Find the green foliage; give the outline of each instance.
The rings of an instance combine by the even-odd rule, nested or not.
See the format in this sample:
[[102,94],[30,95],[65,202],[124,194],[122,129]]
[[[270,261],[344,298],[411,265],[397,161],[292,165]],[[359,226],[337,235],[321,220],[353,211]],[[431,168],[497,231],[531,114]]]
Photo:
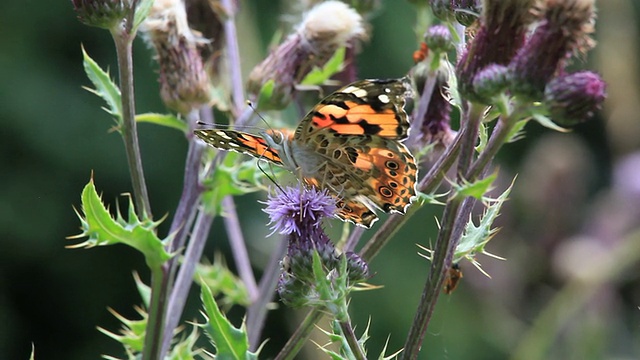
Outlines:
[[485,199],[488,204],[477,227],[470,218],[454,254],[453,262],[456,263],[463,258],[465,258],[473,263],[477,266],[480,266],[475,259],[476,253],[482,253],[493,256],[485,251],[485,246],[500,229],[492,227],[495,220],[499,215],[500,208],[507,199],[513,186],[513,182],[510,187],[505,190],[497,199]]
[[109,73],[101,69],[99,65],[89,56],[82,47],[83,59],[83,64],[85,72],[94,86],[94,89],[85,87],[85,89],[95,94],[103,99],[107,104],[107,108],[102,108],[108,113],[114,116],[115,120],[119,127],[122,122],[122,114],[121,93],[119,88],[111,79]]
[[135,32],[148,15],[154,3],[154,0],[143,0],[139,1],[135,10],[135,14],[134,19],[132,32],[136,33]]
[[321,68],[316,67],[308,73],[302,81],[300,85],[320,85],[324,83],[328,80],[335,74],[343,70],[344,66],[344,61],[346,49],[343,47],[338,49],[325,65]]
[[141,315],[141,320],[130,320],[119,314],[115,310],[109,309],[112,314],[122,323],[122,328],[119,335],[102,328],[98,326],[98,330],[107,336],[122,344],[127,354],[133,355],[142,351],[144,347],[145,336],[148,319],[148,314],[143,310],[137,307],[136,311]]
[[460,183],[452,183],[453,188],[455,197],[473,197],[479,200],[483,199],[485,194],[490,190],[491,186],[497,177],[497,172],[482,179],[477,180],[473,182],[464,181]]
[[172,256],[164,250],[164,244],[155,233],[155,228],[160,224],[145,218],[140,220],[136,214],[132,200],[129,197],[128,220],[124,220],[118,208],[116,219],[112,217],[96,191],[92,178],[82,191],[82,208],[84,216],[76,211],[81,223],[82,233],[69,238],[73,239],[88,237],[86,241],[68,247],[73,248],[87,248],[117,244],[124,244],[135,248],[144,255],[148,266],[152,269],[157,269]]
[[201,285],[207,286],[215,296],[221,296],[220,301],[225,306],[238,305],[249,306],[251,302],[249,296],[248,292],[243,282],[229,270],[222,260],[221,256],[216,256],[216,260],[210,265],[198,263],[196,266],[195,280]]
[[258,358],[258,352],[254,353],[249,351],[249,345],[246,331],[243,326],[240,328],[235,328],[220,310],[217,305],[210,288],[205,284],[202,285],[201,298],[204,308],[204,315],[206,318],[206,323],[198,326],[204,328],[212,343],[216,350],[215,358],[218,360],[252,360]]
[[176,116],[171,114],[146,113],[144,114],[140,114],[135,117],[136,122],[143,123],[150,123],[176,129],[181,131],[185,133],[189,130],[187,124]]
[[255,165],[258,160],[252,159],[238,163],[238,159],[243,155],[235,152],[227,152],[223,162],[216,167],[212,175],[203,180],[203,185],[205,188],[203,195],[203,203],[206,209],[209,214],[220,214],[221,210],[220,205],[223,198],[227,196],[241,195],[258,191],[266,188],[262,184],[264,174],[259,166]]

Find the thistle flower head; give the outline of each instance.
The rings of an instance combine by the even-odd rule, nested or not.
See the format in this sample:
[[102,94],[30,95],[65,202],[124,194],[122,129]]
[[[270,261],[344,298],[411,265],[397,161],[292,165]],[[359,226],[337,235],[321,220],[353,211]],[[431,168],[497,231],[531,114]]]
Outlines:
[[340,1],[330,0],[319,4],[306,13],[301,23],[297,26],[295,31],[262,62],[253,69],[249,76],[248,91],[254,94],[259,94],[264,85],[272,81],[274,86],[269,105],[274,108],[280,108],[286,106],[290,100],[295,86],[316,66],[323,66],[339,48],[349,46],[356,40],[361,40],[367,38],[362,17],[352,8]]
[[119,25],[131,10],[131,3],[127,0],[72,0],[72,3],[77,14],[79,20],[86,25],[94,26],[107,29],[111,29]]
[[143,24],[142,29],[146,34],[150,44],[155,48],[157,54],[156,58],[160,65],[160,95],[166,106],[183,114],[209,102],[210,98],[210,83],[198,48],[207,41],[195,35],[189,27],[184,5],[181,1],[169,0],[156,0],[147,18]]
[[474,92],[473,81],[477,73],[482,70],[490,64],[507,65],[522,45],[529,25],[534,19],[531,6],[534,0],[486,0],[483,4],[483,10],[480,19],[480,26],[476,35],[459,60],[456,71],[458,75],[461,94],[472,101],[482,101]]
[[507,67],[503,65],[491,64],[476,74],[473,81],[473,85],[474,91],[478,98],[483,100],[483,103],[490,104],[493,97],[505,91],[509,84],[509,71]]
[[549,110],[551,118],[560,125],[565,126],[570,126],[588,120],[601,106],[606,97],[606,85],[599,75],[586,71],[556,77],[545,87],[544,103]]
[[294,234],[300,236],[314,228],[320,227],[321,219],[325,217],[331,217],[336,213],[337,209],[335,199],[325,190],[319,190],[314,187],[307,188],[285,187],[282,191],[278,191],[274,194],[270,196],[266,203],[267,207],[264,211],[269,214],[272,229],[282,234]]
[[567,59],[575,52],[585,52],[594,44],[589,35],[593,30],[593,21],[595,17],[595,11],[594,0],[548,0],[535,11],[541,16],[542,20],[524,46],[519,50],[517,55],[511,62],[509,66],[513,74],[513,79],[512,93],[533,100],[540,100],[546,84],[565,67]]

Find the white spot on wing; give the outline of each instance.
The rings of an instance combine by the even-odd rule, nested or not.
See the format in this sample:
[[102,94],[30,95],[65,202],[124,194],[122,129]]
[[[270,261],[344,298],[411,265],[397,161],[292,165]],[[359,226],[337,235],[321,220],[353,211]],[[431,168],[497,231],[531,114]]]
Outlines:
[[232,138],[227,135],[222,131],[217,131],[216,134],[222,138],[228,140],[232,140]]
[[389,96],[384,94],[380,94],[378,97],[378,100],[383,103],[385,103],[385,104],[390,102],[390,100]]
[[356,97],[363,98],[367,96],[367,92],[365,89],[353,86],[350,86],[341,91],[344,93],[350,93],[356,96]]

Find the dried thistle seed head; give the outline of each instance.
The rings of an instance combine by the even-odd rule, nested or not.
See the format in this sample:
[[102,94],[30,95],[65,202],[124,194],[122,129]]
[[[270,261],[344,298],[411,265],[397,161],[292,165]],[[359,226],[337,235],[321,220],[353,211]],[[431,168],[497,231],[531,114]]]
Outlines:
[[606,84],[599,75],[588,71],[583,71],[558,77],[552,80],[545,88],[544,103],[547,107],[553,121],[562,126],[571,126],[586,121],[593,116],[596,111],[600,109],[606,97]]
[[542,16],[542,20],[532,35],[514,58],[509,66],[513,74],[513,93],[532,100],[541,100],[546,84],[565,67],[567,60],[576,52],[586,52],[594,43],[588,35],[593,32],[593,24],[595,16],[594,0],[546,0],[536,11]]
[[475,94],[473,88],[473,81],[476,74],[490,64],[507,65],[522,45],[529,25],[535,20],[532,10],[533,0],[488,0],[483,3],[482,15],[479,20],[480,26],[475,37],[468,46],[466,51],[462,55],[457,65],[456,71],[458,76],[461,95],[472,101],[481,101]]
[[173,0],[156,0],[147,18],[143,24],[142,29],[146,34],[149,41],[156,51],[156,58],[160,66],[160,91],[162,100],[170,108],[184,114],[209,102],[210,98],[210,82],[198,49],[206,40],[195,35],[188,26],[185,8],[181,1]]
[[87,25],[108,29],[112,29],[121,24],[124,18],[128,15],[131,10],[131,2],[127,0],[72,0],[72,3],[77,14],[79,20],[83,23]]
[[267,56],[265,60],[254,68],[249,76],[248,90],[255,95],[259,94],[265,84],[273,82],[274,86],[269,105],[274,108],[280,108],[286,106],[290,100],[295,86],[316,66],[322,66],[329,60],[336,50],[345,46],[352,46],[354,41],[368,38],[362,18],[356,11],[339,1],[327,1],[319,4],[309,11],[293,33],[281,44]]

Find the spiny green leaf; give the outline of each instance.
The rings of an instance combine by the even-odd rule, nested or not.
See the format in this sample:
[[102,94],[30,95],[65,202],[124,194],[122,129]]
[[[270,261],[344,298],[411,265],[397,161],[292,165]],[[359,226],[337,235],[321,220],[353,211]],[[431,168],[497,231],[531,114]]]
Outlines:
[[117,219],[113,219],[97,192],[92,178],[83,190],[81,197],[84,216],[78,215],[81,221],[83,233],[70,238],[88,237],[88,239],[81,243],[69,247],[74,248],[111,245],[120,243],[128,245],[138,250],[144,255],[148,266],[152,269],[157,269],[172,256],[165,251],[163,242],[158,238],[154,231],[158,223],[147,221],[140,222],[133,211],[133,201],[129,198],[130,217],[128,222],[123,223],[124,221],[118,211]]
[[486,253],[484,250],[485,246],[497,232],[499,230],[492,227],[495,220],[499,215],[499,211],[504,202],[506,201],[513,186],[513,183],[496,199],[489,200],[490,205],[488,205],[477,227],[470,218],[466,226],[463,234],[455,252],[453,262],[456,263],[463,258],[467,258],[473,262],[473,256],[477,253]]
[[132,353],[138,353],[143,350],[147,324],[148,320],[148,314],[143,310],[136,307],[136,311],[143,317],[139,320],[130,320],[119,314],[115,310],[109,309],[110,312],[122,323],[122,327],[120,331],[120,335],[111,332],[105,329],[98,327],[98,331],[122,344],[127,352]]
[[188,127],[186,123],[175,116],[170,114],[144,113],[146,114],[140,114],[135,116],[135,120],[138,122],[145,122],[168,127],[176,129],[184,132],[188,131]]
[[246,306],[250,305],[250,300],[248,292],[242,280],[233,274],[222,260],[221,256],[216,256],[217,259],[211,265],[201,264],[196,264],[195,281],[203,281],[211,290],[214,296],[222,295],[222,303],[227,306],[236,304]]
[[203,283],[201,294],[201,297],[208,322],[204,326],[204,327],[213,344],[216,349],[216,360],[246,360],[257,359],[257,353],[253,353],[249,352],[249,345],[247,335],[244,327],[240,328],[235,328],[219,309],[210,288]]
[[454,184],[453,187],[455,192],[455,196],[466,197],[470,196],[475,198],[479,200],[482,200],[485,194],[489,191],[492,184],[497,177],[497,173],[493,173],[493,174],[472,183],[465,181],[461,184]]
[[109,74],[100,68],[100,66],[88,55],[83,46],[82,48],[84,69],[88,77],[95,87],[94,89],[84,88],[102,98],[107,103],[108,107],[103,109],[115,117],[118,124],[122,122],[121,94],[119,89],[115,83],[110,78]]
[[480,122],[479,127],[479,142],[475,149],[479,153],[483,151],[487,145],[489,136],[488,135],[488,129],[486,125],[482,122]]
[[517,122],[516,123],[511,130],[507,137],[507,141],[505,142],[509,143],[517,141],[523,138],[524,138],[525,134],[524,129],[525,125],[528,123],[529,119],[524,119],[526,120],[521,120]]
[[341,71],[343,68],[345,53],[346,52],[344,46],[343,48],[338,49],[325,65],[321,68],[317,67],[310,71],[301,82],[302,85],[320,85],[327,81],[335,74]]

